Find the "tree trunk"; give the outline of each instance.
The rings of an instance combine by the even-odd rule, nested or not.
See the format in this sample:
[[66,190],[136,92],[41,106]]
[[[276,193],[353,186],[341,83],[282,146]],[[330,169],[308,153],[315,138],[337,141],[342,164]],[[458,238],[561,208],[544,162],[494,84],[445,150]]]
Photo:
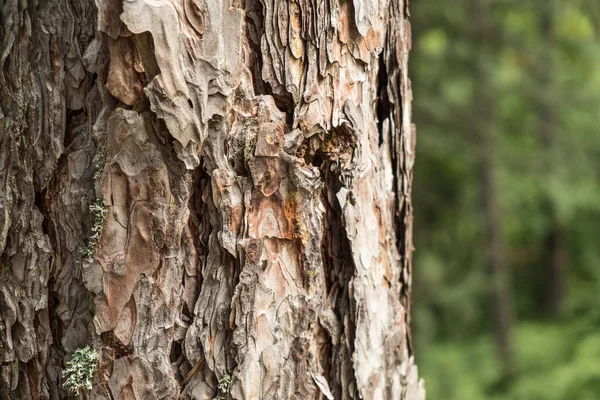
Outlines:
[[411,31],[405,1],[340,1],[70,0],[0,0],[2,23],[0,39],[0,398],[31,399],[66,398],[63,370],[75,350],[90,344],[99,356],[92,389],[80,394],[95,399],[215,399],[424,399],[424,391],[413,360],[410,335],[412,224],[411,186],[416,132],[411,124],[411,92],[406,70]]
[[480,157],[482,201],[486,239],[486,260],[491,280],[491,298],[494,320],[494,334],[502,369],[502,375],[500,384],[504,384],[512,375],[512,345],[511,336],[513,320],[512,295],[509,270],[505,257],[505,247],[503,238],[500,211],[497,201],[497,184],[496,179],[494,125],[494,99],[491,95],[490,70],[493,61],[490,56],[490,41],[494,38],[492,23],[489,18],[487,6],[484,0],[474,0],[473,4],[475,12],[475,37],[477,48],[476,66],[477,86],[475,94],[476,114],[475,132],[480,146]]
[[[554,100],[554,58],[551,52],[555,45],[554,22],[555,6],[552,1],[547,1],[540,9],[540,29],[544,40],[543,53],[539,63],[540,75],[540,85],[542,89],[539,101],[539,116],[541,128],[541,137],[545,153],[545,170],[551,179],[556,170],[553,154],[556,134],[555,124],[556,124]],[[562,315],[566,269],[566,256],[564,246],[564,231],[558,218],[552,199],[547,195],[544,201],[550,222],[550,226],[543,243],[544,267],[545,286],[544,301],[545,312],[549,317],[558,318]]]

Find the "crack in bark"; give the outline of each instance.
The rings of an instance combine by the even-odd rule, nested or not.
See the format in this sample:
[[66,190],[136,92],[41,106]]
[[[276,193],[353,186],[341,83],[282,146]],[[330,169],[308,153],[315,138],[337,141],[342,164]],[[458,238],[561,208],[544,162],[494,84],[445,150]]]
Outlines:
[[321,169],[324,173],[327,190],[323,193],[323,202],[326,208],[324,233],[322,247],[323,264],[327,282],[327,306],[333,311],[322,314],[321,323],[328,332],[331,339],[332,354],[330,362],[332,367],[326,377],[335,398],[358,398],[359,394],[356,385],[351,357],[354,352],[355,336],[354,338],[355,319],[349,284],[354,276],[355,265],[352,257],[351,247],[342,220],[342,208],[336,196],[342,186],[338,175],[330,171],[325,164]]

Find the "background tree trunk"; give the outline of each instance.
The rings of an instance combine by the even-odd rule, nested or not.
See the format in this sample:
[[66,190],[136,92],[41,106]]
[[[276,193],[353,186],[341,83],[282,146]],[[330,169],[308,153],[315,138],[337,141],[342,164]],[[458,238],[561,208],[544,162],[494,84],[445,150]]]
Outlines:
[[[540,86],[543,90],[539,100],[539,115],[541,130],[541,138],[546,152],[544,168],[551,181],[556,171],[554,156],[556,145],[556,127],[557,121],[554,100],[549,94],[555,92],[554,77],[555,72],[553,51],[555,39],[555,3],[550,1],[544,3],[540,10],[540,28],[544,42],[544,50],[539,64]],[[555,205],[548,194],[544,200],[549,219],[550,227],[543,244],[545,260],[544,276],[546,277],[543,304],[547,316],[557,319],[562,316],[566,277],[567,273],[566,268],[567,257],[564,246],[565,238],[564,230],[558,217]]]
[[475,62],[475,71],[477,78],[477,86],[475,90],[475,98],[477,115],[475,119],[475,133],[480,145],[480,158],[482,198],[482,205],[486,238],[486,259],[491,281],[490,290],[494,324],[494,334],[502,369],[502,376],[500,385],[504,385],[512,376],[512,332],[513,320],[512,295],[509,266],[505,258],[505,245],[503,239],[501,213],[497,198],[496,159],[495,153],[494,110],[495,105],[490,83],[490,41],[497,37],[494,33],[492,22],[489,17],[488,4],[483,0],[474,0],[473,5],[476,17],[474,26],[475,38],[477,45],[477,56]]
[[99,364],[90,397],[129,399],[181,398],[286,399],[424,399],[424,393],[412,355],[410,332],[412,225],[411,185],[415,142],[407,64],[411,33],[405,1],[337,1],[71,0],[0,0],[2,23],[0,37],[0,397],[20,399],[67,398],[60,373],[73,351],[90,343],[98,352]]

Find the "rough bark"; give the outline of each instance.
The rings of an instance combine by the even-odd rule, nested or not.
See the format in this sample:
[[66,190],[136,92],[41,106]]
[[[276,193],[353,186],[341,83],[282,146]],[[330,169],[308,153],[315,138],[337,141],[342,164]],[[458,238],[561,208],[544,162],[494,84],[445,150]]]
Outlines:
[[328,1],[80,0],[3,0],[1,4],[0,53],[0,397],[22,399],[66,398],[61,372],[73,351],[89,343],[99,352],[99,365],[89,397],[122,399],[221,398],[244,399],[424,399],[424,391],[415,366],[410,341],[412,222],[411,187],[416,132],[411,124],[411,91],[406,69],[411,35],[407,4],[402,1]]

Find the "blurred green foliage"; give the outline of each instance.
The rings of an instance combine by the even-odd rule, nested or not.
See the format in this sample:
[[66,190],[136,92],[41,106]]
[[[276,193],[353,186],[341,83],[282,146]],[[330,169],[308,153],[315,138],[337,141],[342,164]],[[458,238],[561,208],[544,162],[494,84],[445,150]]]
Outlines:
[[[430,400],[525,399],[529,400],[600,399],[600,116],[600,3],[596,0],[416,0],[411,3],[413,46],[411,64],[414,98],[413,113],[418,132],[414,187],[415,221],[414,334],[419,364]],[[508,384],[499,384],[500,368],[494,342],[489,270],[486,265],[484,216],[479,160],[487,155],[493,160],[506,262],[510,270],[516,321],[513,332],[514,374]],[[566,291],[561,318],[550,318],[544,313],[548,250],[545,240],[551,228],[559,226],[564,237]],[[484,90],[494,109],[487,129],[493,137],[493,148],[483,148],[472,126],[477,117],[477,90]],[[475,29],[475,2],[485,2],[491,34],[482,46]],[[551,110],[552,142],[545,142],[542,134],[545,117],[541,110]],[[550,6],[552,38],[544,30],[541,10]],[[482,81],[475,72],[479,62],[484,62],[488,77]]]
[[499,367],[493,342],[485,334],[469,342],[449,341],[435,344],[419,354],[420,372],[426,378],[427,399],[479,399],[502,400],[507,399],[530,400],[597,400],[600,393],[600,371],[598,364],[600,357],[600,333],[589,333],[581,337],[577,328],[567,324],[535,323],[520,323],[515,333],[515,358],[518,366],[515,377],[505,390],[497,390],[496,385],[499,375]]

